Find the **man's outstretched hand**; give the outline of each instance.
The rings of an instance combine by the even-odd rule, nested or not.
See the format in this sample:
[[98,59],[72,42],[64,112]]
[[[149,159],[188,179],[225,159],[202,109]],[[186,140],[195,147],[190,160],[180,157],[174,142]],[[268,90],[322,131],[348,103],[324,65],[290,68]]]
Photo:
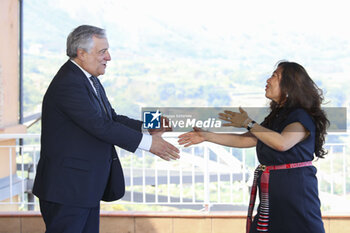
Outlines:
[[174,146],[166,141],[158,134],[154,134],[153,136],[152,134],[152,144],[150,150],[150,152],[158,156],[163,159],[168,161],[173,160],[179,159],[180,158],[179,153],[179,149]]

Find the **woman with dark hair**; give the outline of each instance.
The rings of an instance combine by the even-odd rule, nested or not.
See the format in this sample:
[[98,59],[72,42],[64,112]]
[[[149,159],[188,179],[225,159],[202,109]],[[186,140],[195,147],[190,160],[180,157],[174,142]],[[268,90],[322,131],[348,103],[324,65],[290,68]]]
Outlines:
[[[327,153],[323,148],[326,132],[329,122],[320,106],[323,100],[322,92],[312,80],[302,66],[293,62],[280,62],[272,75],[267,81],[265,96],[271,100],[270,107],[270,113],[261,124],[254,122],[243,109],[239,108],[239,112],[226,111],[219,114],[221,119],[230,122],[222,125],[249,129],[247,133],[239,134],[221,134],[198,130],[179,135],[179,144],[185,147],[207,141],[231,147],[244,148],[256,146],[257,157],[261,165],[255,170],[247,221],[247,233],[261,232],[278,233],[324,233],[324,228],[321,216],[316,170],[312,163],[314,156],[321,158]],[[260,201],[257,214],[252,222],[252,214],[258,185]]]

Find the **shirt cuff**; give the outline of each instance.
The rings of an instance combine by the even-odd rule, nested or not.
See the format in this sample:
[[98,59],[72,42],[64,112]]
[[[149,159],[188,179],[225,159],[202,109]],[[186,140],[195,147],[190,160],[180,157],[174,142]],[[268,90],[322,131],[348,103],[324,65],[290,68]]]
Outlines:
[[148,134],[144,134],[144,132],[140,143],[140,145],[139,143],[138,149],[149,151],[150,151],[150,150],[152,143],[152,136]]

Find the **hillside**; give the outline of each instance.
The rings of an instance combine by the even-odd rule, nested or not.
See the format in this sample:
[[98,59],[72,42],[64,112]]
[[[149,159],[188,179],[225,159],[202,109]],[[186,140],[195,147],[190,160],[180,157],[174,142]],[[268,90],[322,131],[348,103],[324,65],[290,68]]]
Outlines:
[[[194,106],[198,107],[213,106],[265,106],[264,87],[276,63],[282,59],[298,62],[304,66],[318,85],[324,90],[327,106],[348,106],[349,73],[350,44],[346,34],[334,34],[335,30],[327,32],[327,24],[323,29],[315,26],[313,31],[308,28],[313,22],[306,24],[305,28],[290,27],[278,30],[283,23],[294,26],[290,21],[278,21],[271,17],[266,20],[251,20],[252,16],[260,16],[248,14],[239,18],[242,22],[230,21],[230,11],[216,12],[216,8],[201,9],[199,5],[194,13],[187,9],[175,16],[167,6],[161,5],[164,12],[158,12],[144,3],[121,1],[108,1],[102,5],[87,0],[82,6],[75,0],[72,7],[66,8],[66,0],[52,1],[31,0],[24,2],[24,111],[26,116],[40,111],[42,97],[50,81],[59,67],[68,59],[65,55],[65,40],[69,32],[79,24],[92,24],[106,28],[109,41],[112,59],[104,76],[100,77],[106,89],[112,104],[118,112],[139,118],[141,106],[160,106],[164,107],[177,106]],[[247,11],[248,5],[242,6],[238,4],[233,5],[234,13],[239,14],[239,8]],[[182,8],[173,4],[168,6],[178,10]]]

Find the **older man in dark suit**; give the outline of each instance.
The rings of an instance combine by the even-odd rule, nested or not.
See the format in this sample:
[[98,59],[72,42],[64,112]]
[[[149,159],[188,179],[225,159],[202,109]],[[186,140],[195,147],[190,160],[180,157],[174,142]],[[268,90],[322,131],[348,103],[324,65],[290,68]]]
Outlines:
[[[104,74],[108,62],[111,58],[108,50],[109,46],[104,30],[93,26],[82,25],[72,31],[67,39],[67,54],[70,58],[60,69],[53,79],[43,99],[42,118],[41,154],[34,183],[33,192],[40,200],[40,208],[47,228],[46,233],[94,233],[99,232],[99,202],[109,190],[110,186],[109,182],[113,177],[115,187],[112,188],[121,190],[107,199],[118,199],[124,194],[124,179],[120,163],[113,145],[115,145],[133,153],[137,148],[149,151],[166,160],[179,158],[178,149],[161,138],[161,132],[152,131],[150,135],[141,133],[142,122],[117,114],[111,106],[98,77]],[[114,172],[110,173],[112,164]]]

